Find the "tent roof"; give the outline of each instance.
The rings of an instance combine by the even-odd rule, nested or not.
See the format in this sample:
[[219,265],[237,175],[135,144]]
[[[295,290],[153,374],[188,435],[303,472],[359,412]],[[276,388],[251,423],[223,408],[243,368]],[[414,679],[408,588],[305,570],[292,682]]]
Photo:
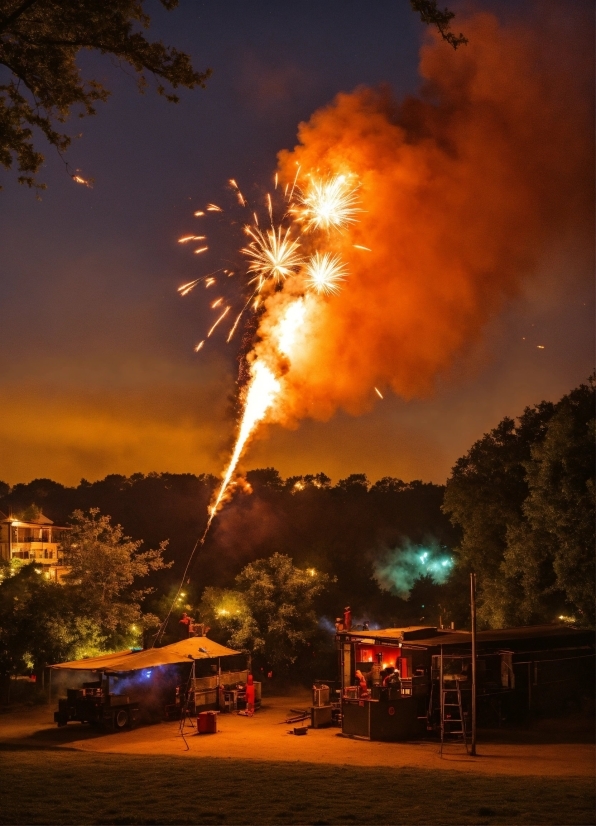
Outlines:
[[52,665],[54,669],[112,672],[125,672],[147,668],[185,663],[195,660],[216,658],[236,655],[240,652],[227,648],[205,637],[192,637],[185,640],[159,648],[155,648],[138,651],[126,651]]

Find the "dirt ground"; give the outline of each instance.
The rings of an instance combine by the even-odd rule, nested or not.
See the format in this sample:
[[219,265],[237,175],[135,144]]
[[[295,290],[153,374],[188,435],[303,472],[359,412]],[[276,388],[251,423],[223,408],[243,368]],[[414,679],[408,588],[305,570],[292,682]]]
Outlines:
[[60,730],[53,722],[54,705],[19,709],[0,715],[0,748],[64,749],[103,754],[169,755],[189,759],[210,757],[262,761],[302,762],[354,767],[415,768],[500,775],[585,778],[594,776],[596,755],[593,740],[593,727],[588,721],[571,718],[543,722],[524,732],[479,732],[477,758],[467,755],[462,745],[448,745],[440,757],[437,742],[380,743],[343,737],[337,728],[309,730],[307,736],[299,737],[289,733],[294,726],[285,722],[291,710],[309,706],[310,694],[306,692],[265,699],[261,710],[252,718],[231,714],[218,714],[218,733],[211,735],[198,735],[188,722],[181,737],[179,722],[167,722],[138,728],[120,733],[100,733],[87,725],[72,723]]

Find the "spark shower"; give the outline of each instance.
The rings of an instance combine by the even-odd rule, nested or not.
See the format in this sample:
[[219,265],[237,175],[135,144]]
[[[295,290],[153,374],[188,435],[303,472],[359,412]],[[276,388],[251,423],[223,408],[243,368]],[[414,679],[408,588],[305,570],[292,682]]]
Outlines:
[[[257,211],[252,213],[252,222],[243,226],[249,243],[240,250],[247,262],[246,271],[252,292],[235,319],[227,335],[227,342],[231,340],[243,315],[250,308],[260,316],[260,340],[247,357],[249,378],[242,392],[242,413],[236,443],[221,484],[209,508],[209,519],[203,536],[204,540],[214,517],[225,498],[239,461],[248,441],[259,423],[284,396],[284,378],[309,326],[309,318],[318,303],[332,301],[347,278],[348,271],[340,255],[334,251],[334,234],[349,236],[350,225],[356,222],[359,210],[357,197],[358,181],[352,173],[344,173],[322,177],[308,173],[299,185],[300,167],[291,183],[287,182],[283,189],[281,216],[277,222],[274,213],[274,200],[270,194],[266,195],[267,227],[261,228]],[[207,289],[216,285],[219,272],[229,277],[235,272],[225,269],[182,285],[178,291],[184,296],[202,282]],[[219,315],[207,334],[208,339],[232,308],[219,296],[210,305]],[[243,208],[251,208],[235,181],[229,182]],[[206,240],[205,235],[186,235],[179,239],[180,243],[200,243]],[[221,207],[210,203],[205,209],[194,214],[203,218],[207,211],[223,212]],[[205,244],[194,250],[198,255],[209,250]],[[279,188],[279,179],[276,174],[274,197]],[[203,339],[195,349],[200,350],[205,345]],[[367,251],[362,245],[355,245],[360,250]]]

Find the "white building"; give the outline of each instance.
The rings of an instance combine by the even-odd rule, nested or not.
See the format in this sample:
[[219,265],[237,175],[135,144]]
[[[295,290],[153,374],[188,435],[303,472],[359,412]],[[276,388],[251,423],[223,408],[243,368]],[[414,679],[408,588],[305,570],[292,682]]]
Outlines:
[[42,570],[46,578],[59,582],[69,569],[63,564],[61,545],[61,538],[69,528],[57,526],[49,519],[42,514],[28,522],[13,516],[7,516],[0,511],[0,558],[6,561],[18,559],[24,562],[35,562]]

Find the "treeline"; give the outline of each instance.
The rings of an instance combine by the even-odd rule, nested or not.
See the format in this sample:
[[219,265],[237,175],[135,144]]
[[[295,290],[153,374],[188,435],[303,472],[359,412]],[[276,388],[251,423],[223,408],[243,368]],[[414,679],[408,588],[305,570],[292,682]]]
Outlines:
[[[205,588],[232,589],[246,565],[279,554],[289,557],[300,570],[313,569],[326,578],[326,586],[315,598],[315,611],[323,623],[330,622],[350,603],[355,619],[384,625],[455,623],[459,627],[469,622],[467,577],[471,569],[478,573],[480,624],[495,627],[562,620],[594,625],[594,382],[592,378],[555,403],[545,402],[527,408],[517,419],[505,418],[458,460],[445,487],[419,481],[407,482],[388,477],[371,485],[364,474],[353,474],[333,485],[324,473],[283,479],[274,468],[251,470],[215,519],[205,545],[198,548],[180,606],[198,610]],[[147,579],[156,591],[145,599],[144,609],[164,617],[193,548],[206,525],[207,508],[219,481],[211,475],[153,473],[109,477],[70,488],[44,478],[11,487],[0,482],[0,511],[17,513],[35,504],[57,523],[66,523],[73,511],[97,508],[134,539],[144,539],[146,549],[170,540],[163,557],[174,564],[168,569],[150,572]]]
[[[355,615],[382,623],[438,621],[438,617],[429,615],[424,597],[415,605],[381,588],[375,576],[376,565],[386,552],[408,543],[428,543],[453,548],[460,536],[441,509],[445,488],[416,480],[408,483],[387,477],[371,485],[364,474],[354,474],[333,485],[325,474],[283,479],[274,468],[251,470],[245,475],[250,487],[237,490],[215,519],[204,547],[199,549],[190,573],[189,604],[196,605],[205,587],[230,587],[247,563],[279,553],[290,556],[298,566],[313,568],[334,580],[318,598],[317,611],[331,620],[350,602]],[[18,513],[35,504],[57,524],[67,524],[71,512],[96,508],[112,517],[112,524],[122,524],[126,535],[143,539],[146,547],[156,547],[164,540],[170,540],[163,557],[174,562],[171,569],[152,574],[147,578],[157,591],[146,604],[159,613],[160,602],[179,582],[193,546],[205,527],[209,502],[219,480],[211,475],[139,473],[131,476],[111,475],[92,484],[83,479],[77,487],[67,487],[47,479],[38,479],[27,484],[3,485],[0,511]]]

